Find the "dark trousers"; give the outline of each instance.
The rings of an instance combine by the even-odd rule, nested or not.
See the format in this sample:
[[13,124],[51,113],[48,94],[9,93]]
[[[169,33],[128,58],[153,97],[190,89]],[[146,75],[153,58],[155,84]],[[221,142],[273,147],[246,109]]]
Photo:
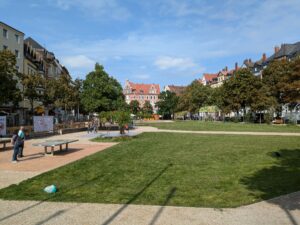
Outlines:
[[19,151],[18,155],[21,156],[23,156],[24,142],[23,142],[19,144]]
[[15,161],[17,160],[17,156],[19,153],[19,145],[20,144],[16,143],[15,142],[13,152],[13,156],[12,160]]

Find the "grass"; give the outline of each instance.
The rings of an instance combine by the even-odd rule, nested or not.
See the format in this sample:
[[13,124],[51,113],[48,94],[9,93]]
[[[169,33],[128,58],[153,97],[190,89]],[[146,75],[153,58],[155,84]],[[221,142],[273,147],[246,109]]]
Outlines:
[[124,142],[131,141],[137,138],[135,137],[137,136],[123,136],[121,137],[108,137],[102,138],[104,137],[99,137],[91,139],[91,141],[96,142]]
[[260,124],[244,123],[222,122],[214,122],[194,121],[177,121],[173,122],[169,122],[161,123],[163,122],[158,123],[152,122],[137,124],[139,125],[143,125],[156,127],[160,129],[180,130],[201,131],[233,131],[266,132],[300,132],[300,126],[292,125],[278,125]]
[[[166,205],[204,207],[234,207],[251,203],[300,190],[300,142],[298,137],[250,136],[207,135],[164,133],[144,133],[133,140],[121,143],[108,149],[62,167],[45,173],[33,178],[0,190],[0,198],[4,199],[79,202],[114,203]],[[47,194],[43,192],[43,188],[52,184],[57,185],[59,191],[55,194]],[[274,152],[280,153],[281,157],[276,157]]]

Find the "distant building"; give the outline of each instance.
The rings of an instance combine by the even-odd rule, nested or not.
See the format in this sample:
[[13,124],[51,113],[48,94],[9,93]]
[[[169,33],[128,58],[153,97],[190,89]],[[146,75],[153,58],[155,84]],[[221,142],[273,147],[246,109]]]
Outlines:
[[229,71],[227,66],[216,74],[203,74],[203,76],[201,80],[202,84],[212,86],[210,87],[214,88],[222,86],[225,81],[234,75],[235,72],[241,68],[238,65],[238,63],[235,63],[235,68],[230,70]]
[[23,59],[24,61],[23,54],[24,34],[24,33],[2,22],[0,22],[0,33],[1,31],[0,38],[0,50],[9,50],[14,54],[16,55],[16,64],[17,70],[21,73],[23,73]]
[[49,51],[32,38],[30,37],[29,37],[24,40],[24,42],[28,48],[32,49],[35,58],[40,64],[39,72],[42,72],[45,78],[55,78],[55,79],[59,78],[59,76],[65,72],[62,65],[60,63],[58,59],[56,59],[54,53],[53,53]]
[[178,96],[180,95],[185,91],[186,87],[187,86],[179,86],[171,85],[167,85],[164,87],[164,91],[169,91],[174,93]]
[[129,80],[126,80],[125,86],[123,91],[125,96],[126,102],[129,105],[131,101],[136,100],[137,100],[142,108],[145,102],[145,101],[149,101],[151,104],[155,113],[157,110],[157,106],[156,108],[155,104],[158,100],[158,96],[160,93],[160,88],[159,84],[142,84],[130,82]]
[[268,65],[270,63],[275,60],[287,60],[289,61],[294,59],[299,56],[300,56],[300,42],[297,42],[293,44],[282,44],[281,47],[275,46],[273,55],[271,55],[268,59],[265,53],[264,52],[260,60],[254,62],[253,63],[251,59],[248,59],[244,60],[243,67],[250,69],[253,74],[257,76],[262,76],[262,72]]
[[299,56],[300,56],[300,42],[297,42],[293,44],[282,44],[280,48],[277,46],[274,47],[274,54],[271,56],[266,60],[267,62],[268,63],[274,60],[279,60],[284,59],[288,60],[288,61],[293,59]]
[[218,73],[214,73],[216,74],[212,73],[212,74],[208,73],[204,73],[202,77],[203,78],[199,80],[202,84],[206,86],[207,85],[209,85],[213,83],[217,83],[217,79]]

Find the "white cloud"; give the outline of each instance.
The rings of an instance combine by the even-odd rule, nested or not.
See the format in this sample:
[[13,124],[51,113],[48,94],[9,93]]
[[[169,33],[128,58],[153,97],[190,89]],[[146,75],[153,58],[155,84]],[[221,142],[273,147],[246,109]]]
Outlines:
[[95,63],[96,62],[84,55],[75,55],[77,56],[73,56],[63,57],[62,60],[63,64],[68,67],[72,69],[90,69],[94,67]]
[[188,58],[179,58],[167,56],[162,56],[158,58],[157,58],[155,62],[154,63],[157,67],[164,70],[165,69],[175,68],[181,70],[182,70],[194,67],[196,66],[192,59]]
[[51,4],[63,10],[69,10],[73,8],[77,8],[81,11],[87,16],[91,16],[94,18],[101,18],[102,20],[106,17],[112,18],[117,20],[121,20],[126,19],[130,16],[130,12],[124,7],[119,4],[116,0],[55,0],[54,2],[49,0],[50,4]]

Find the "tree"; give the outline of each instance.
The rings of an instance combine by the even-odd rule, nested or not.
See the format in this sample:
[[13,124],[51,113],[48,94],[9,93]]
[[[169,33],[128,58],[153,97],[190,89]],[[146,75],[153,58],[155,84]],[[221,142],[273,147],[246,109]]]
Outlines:
[[179,99],[179,109],[182,110],[186,110],[192,113],[194,113],[198,112],[200,108],[206,104],[209,94],[209,87],[205,86],[197,80],[195,80],[189,85],[187,87]]
[[282,98],[285,103],[296,104],[300,102],[300,58],[298,58],[290,64],[291,72],[289,73],[285,73],[285,74],[282,78],[282,86],[281,84],[282,90]]
[[28,75],[23,75],[22,78],[22,84],[24,88],[24,90],[23,95],[29,100],[31,108],[31,115],[35,114],[34,113],[34,102],[42,100],[43,93],[42,95],[43,87],[43,78],[41,75],[37,74],[30,74]]
[[222,109],[226,112],[234,111],[235,112],[239,115],[240,110],[243,110],[245,116],[246,112],[246,107],[250,105],[250,100],[252,93],[254,89],[252,85],[256,78],[248,69],[241,69],[234,73],[232,77],[224,82],[222,90],[222,99],[223,103],[221,109]]
[[145,101],[145,102],[142,109],[143,113],[143,114],[148,115],[152,115],[153,113],[153,108],[150,102],[151,101]]
[[140,105],[138,101],[136,100],[132,100],[134,101],[131,101],[129,105],[130,107],[130,112],[135,115],[139,114],[138,113],[141,109],[140,110]]
[[243,110],[244,116],[246,115],[246,108],[249,107],[253,111],[261,111],[267,109],[273,105],[274,103],[268,88],[264,85],[260,78],[252,74],[250,70],[246,69],[241,69],[234,73],[234,76],[227,80],[221,88],[221,109],[226,113],[233,111],[239,114],[240,110]]
[[114,114],[114,118],[117,123],[118,123],[120,131],[120,134],[125,134],[125,126],[129,124],[131,120],[130,113],[129,111],[115,111]]
[[174,115],[176,110],[179,98],[174,92],[167,91],[163,91],[163,92],[159,94],[158,99],[159,97],[159,101],[155,104],[158,108],[158,113],[163,116],[164,120],[165,118],[169,119],[173,118],[174,120]]
[[277,61],[277,60],[270,63],[267,68],[263,70],[262,77],[264,84],[268,87],[270,91],[272,96],[276,99],[276,112],[278,117],[281,113],[283,104],[287,103],[289,102],[285,101],[289,99],[284,99],[283,93],[284,85],[285,87],[284,81],[285,83],[284,79],[286,79],[290,77],[291,71],[291,65],[289,61],[283,60]]
[[118,81],[112,77],[111,77],[105,72],[103,67],[97,63],[95,66],[95,70],[89,73],[86,78],[83,82],[82,96],[81,101],[86,111],[91,112],[111,111],[120,108],[125,107],[125,103],[124,96],[122,92],[122,88]]
[[21,99],[21,93],[18,87],[17,86],[18,81],[17,80],[20,76],[16,68],[16,58],[14,54],[13,54],[9,51],[3,50],[5,51],[0,51],[0,94],[0,105],[5,104],[11,102],[15,105],[18,105],[18,103]]

